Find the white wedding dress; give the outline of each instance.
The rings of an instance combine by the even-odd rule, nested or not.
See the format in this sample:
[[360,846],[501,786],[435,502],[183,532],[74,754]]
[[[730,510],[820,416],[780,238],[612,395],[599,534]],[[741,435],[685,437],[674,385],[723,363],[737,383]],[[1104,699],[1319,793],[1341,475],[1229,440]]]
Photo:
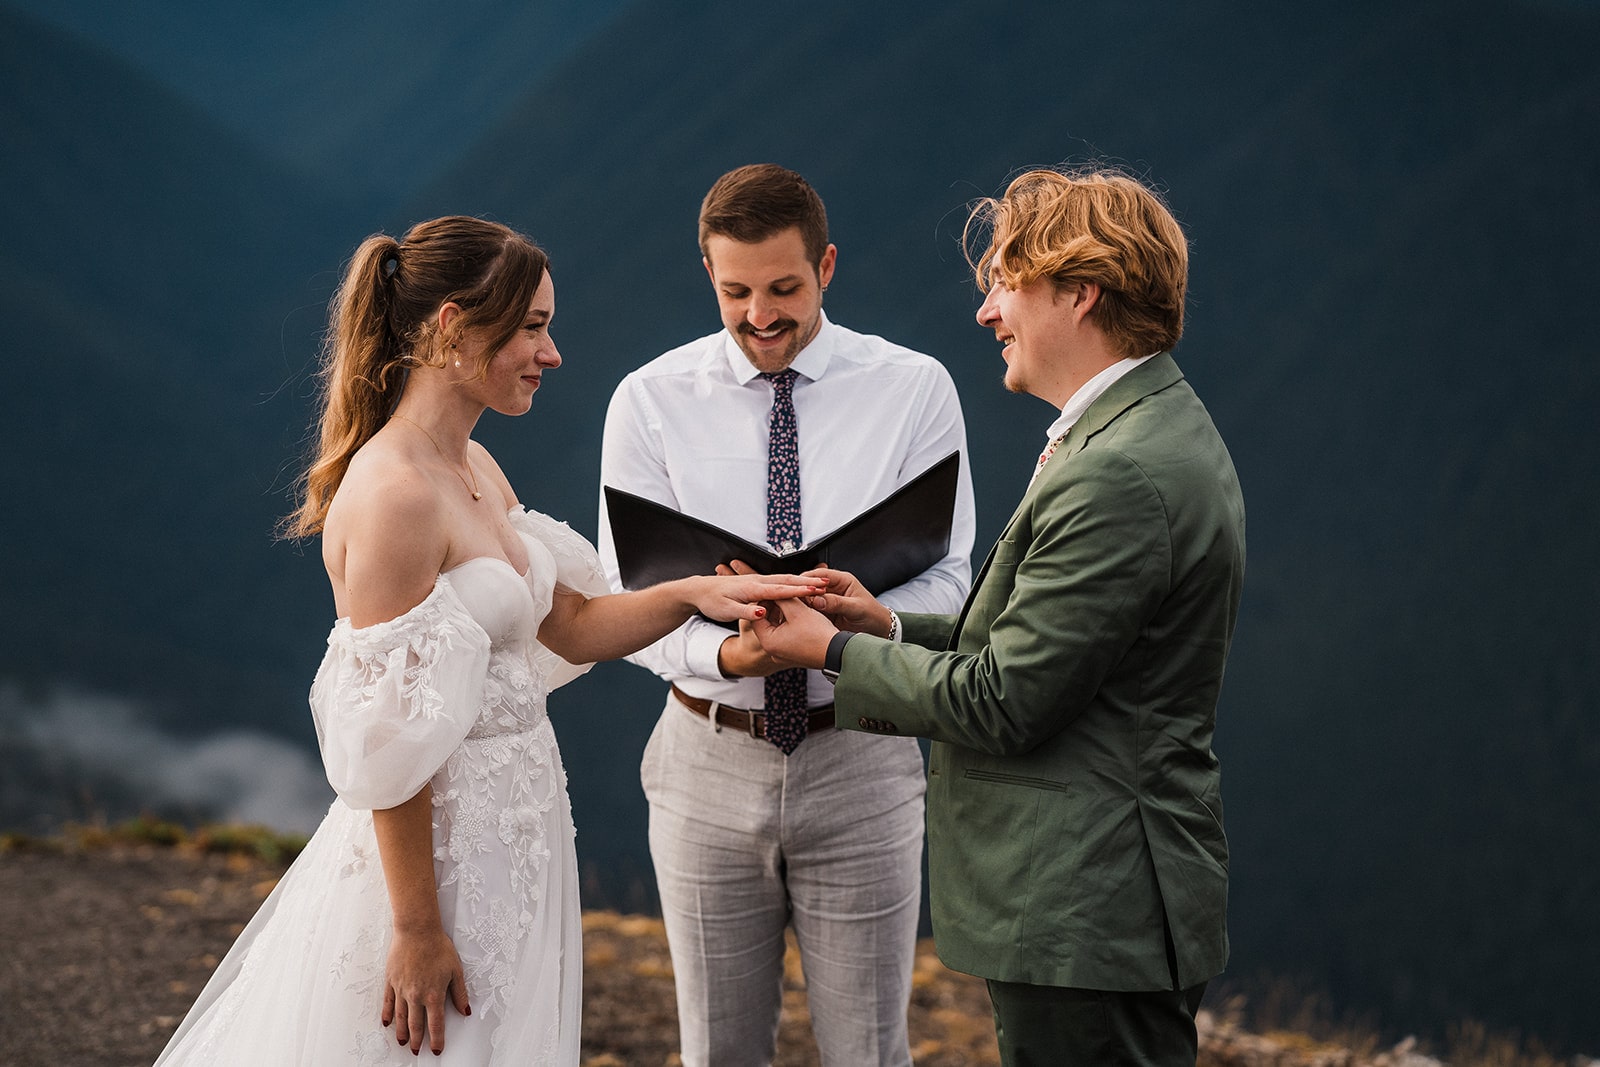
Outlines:
[[445,1053],[436,1059],[423,1041],[423,1060],[448,1065],[575,1065],[579,1062],[581,939],[574,838],[565,774],[545,708],[548,691],[588,670],[563,661],[535,640],[557,585],[592,597],[609,592],[594,548],[564,524],[517,507],[509,516],[527,546],[530,564],[525,578],[500,558],[475,558],[441,575],[426,600],[395,620],[356,630],[343,618],[335,624],[310,696],[325,767],[338,796],[307,846],[240,936],[167,1046],[156,1065],[308,1067],[418,1063],[379,1020],[392,918],[369,809],[397,806],[432,781],[435,869],[442,916],[464,966],[472,1016],[447,1008]]

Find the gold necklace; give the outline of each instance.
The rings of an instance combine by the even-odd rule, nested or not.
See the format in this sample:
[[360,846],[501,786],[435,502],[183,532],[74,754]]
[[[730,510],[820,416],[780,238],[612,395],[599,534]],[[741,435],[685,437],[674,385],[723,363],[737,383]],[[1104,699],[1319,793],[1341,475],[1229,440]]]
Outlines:
[[447,466],[451,469],[468,489],[475,501],[480,500],[481,496],[476,480],[475,474],[472,470],[469,461],[467,465],[468,472],[472,475],[472,482],[468,483],[467,479],[445,456],[434,435],[418,423],[399,413],[394,413],[390,418],[398,418],[411,424],[424,433]]

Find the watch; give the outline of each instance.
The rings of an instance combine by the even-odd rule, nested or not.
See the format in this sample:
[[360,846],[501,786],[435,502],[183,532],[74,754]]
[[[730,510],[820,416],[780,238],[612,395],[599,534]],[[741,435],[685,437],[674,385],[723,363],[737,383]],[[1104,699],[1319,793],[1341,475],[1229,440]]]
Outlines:
[[822,674],[831,683],[836,683],[842,666],[842,658],[845,645],[855,636],[855,632],[841,631],[832,637],[827,648]]

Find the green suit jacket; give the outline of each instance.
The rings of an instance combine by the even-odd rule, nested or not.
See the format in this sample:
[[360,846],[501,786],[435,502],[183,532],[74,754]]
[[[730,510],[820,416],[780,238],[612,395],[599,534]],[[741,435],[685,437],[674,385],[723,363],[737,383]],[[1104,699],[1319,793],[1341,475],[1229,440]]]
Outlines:
[[839,727],[933,738],[927,808],[933,926],[940,957],[954,969],[1003,981],[1121,991],[1187,988],[1218,975],[1226,961],[1227,846],[1223,831],[1218,762],[1211,750],[1215,711],[1239,603],[1244,567],[1244,509],[1232,461],[1208,414],[1168,354],[1159,355],[1120,378],[1087,410],[1029,488],[982,568],[960,615],[903,615],[904,645],[861,634],[846,644],[835,694]]

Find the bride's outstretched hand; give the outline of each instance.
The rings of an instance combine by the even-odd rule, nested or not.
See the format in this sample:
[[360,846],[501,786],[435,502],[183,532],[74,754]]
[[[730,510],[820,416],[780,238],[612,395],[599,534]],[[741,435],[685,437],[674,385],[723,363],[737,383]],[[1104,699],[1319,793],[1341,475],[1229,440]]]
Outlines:
[[750,574],[722,574],[687,580],[696,584],[691,599],[699,612],[709,618],[720,621],[756,620],[765,616],[766,610],[760,602],[778,602],[800,597],[820,595],[826,588],[826,579],[792,575],[764,575]]
[[[887,636],[890,630],[889,609],[868,592],[851,573],[829,568],[824,565],[805,573],[802,577],[822,579],[826,584],[826,589],[817,595],[805,597],[805,603],[828,618],[837,629]],[[736,560],[727,566],[719,566],[718,573],[751,575],[755,573],[741,561]]]

